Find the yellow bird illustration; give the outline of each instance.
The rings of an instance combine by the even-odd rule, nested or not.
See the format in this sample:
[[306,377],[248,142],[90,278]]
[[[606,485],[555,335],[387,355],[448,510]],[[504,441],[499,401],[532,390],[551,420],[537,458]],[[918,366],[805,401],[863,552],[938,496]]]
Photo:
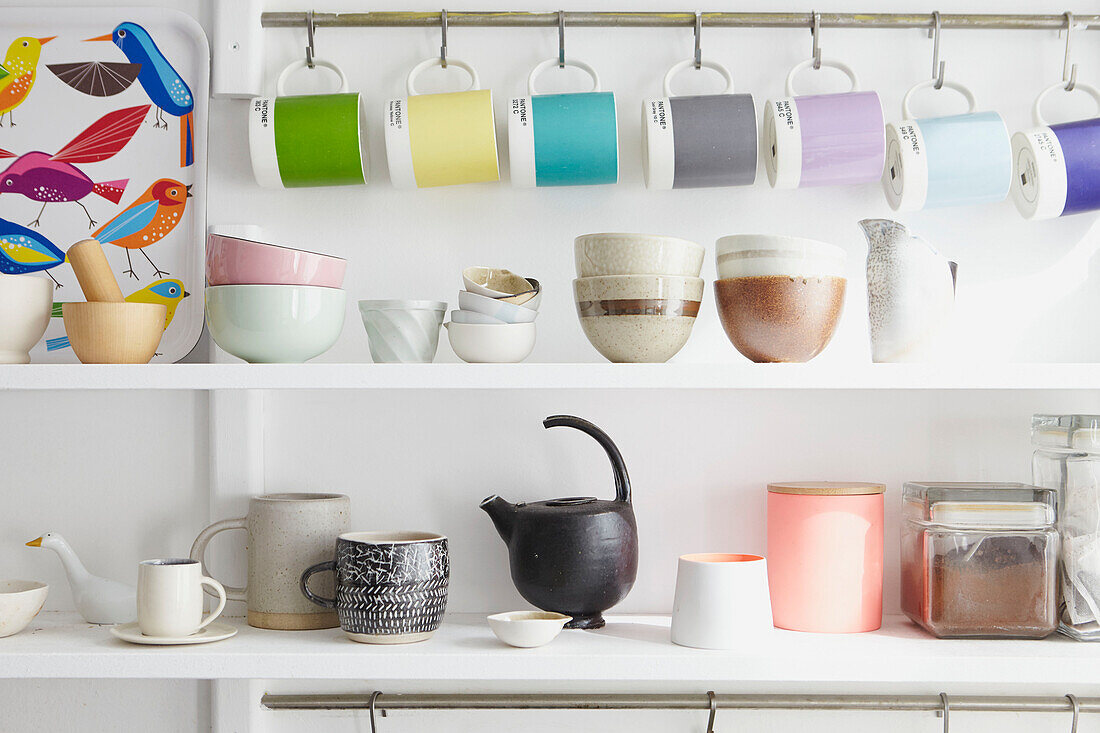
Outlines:
[[42,46],[57,36],[39,38],[31,37],[21,37],[14,40],[9,47],[0,68],[0,127],[3,122],[3,116],[7,113],[10,126],[15,126],[12,116],[12,110],[23,102],[29,94],[34,84]]

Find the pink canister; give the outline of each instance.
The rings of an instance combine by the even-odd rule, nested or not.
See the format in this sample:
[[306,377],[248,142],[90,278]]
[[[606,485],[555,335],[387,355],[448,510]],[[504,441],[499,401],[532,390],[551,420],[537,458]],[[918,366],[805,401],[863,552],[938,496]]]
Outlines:
[[829,633],[867,632],[880,628],[882,616],[884,485],[876,483],[797,482],[769,484],[767,506],[767,564],[774,625],[779,628],[799,631]]
[[884,120],[880,99],[875,92],[859,90],[859,82],[853,70],[840,62],[823,59],[821,65],[839,69],[850,78],[851,90],[844,93],[795,96],[793,80],[799,71],[813,66],[811,59],[794,67],[787,79],[786,97],[769,100],[765,109],[763,129],[765,166],[772,188],[782,188],[869,183],[880,181],[885,162],[886,148]]

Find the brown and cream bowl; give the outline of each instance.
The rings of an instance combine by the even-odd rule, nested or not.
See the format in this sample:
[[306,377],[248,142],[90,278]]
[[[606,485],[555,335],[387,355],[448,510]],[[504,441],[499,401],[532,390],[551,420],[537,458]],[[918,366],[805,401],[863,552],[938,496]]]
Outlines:
[[754,362],[806,362],[818,355],[832,339],[843,309],[847,281],[845,275],[846,252],[839,247],[815,240],[771,235],[734,235],[717,240],[716,255],[719,278],[713,285],[721,322],[728,337],[739,352]]
[[612,362],[665,362],[674,356],[687,342],[698,313],[704,287],[702,277],[639,275],[586,277],[574,280],[574,294],[581,326],[587,338],[600,354]]

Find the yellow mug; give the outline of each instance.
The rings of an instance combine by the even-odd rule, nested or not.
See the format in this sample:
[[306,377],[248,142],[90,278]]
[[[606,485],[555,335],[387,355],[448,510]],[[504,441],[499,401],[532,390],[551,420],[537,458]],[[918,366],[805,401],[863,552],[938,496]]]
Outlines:
[[471,79],[468,89],[460,92],[420,94],[416,91],[415,79],[424,69],[443,64],[439,58],[430,58],[416,65],[409,73],[406,82],[408,97],[389,99],[384,108],[384,126],[388,165],[392,184],[398,188],[418,188],[493,181],[499,180],[495,125],[491,90],[480,90],[478,74],[470,65],[455,59],[448,59],[446,68],[455,67],[465,70]]

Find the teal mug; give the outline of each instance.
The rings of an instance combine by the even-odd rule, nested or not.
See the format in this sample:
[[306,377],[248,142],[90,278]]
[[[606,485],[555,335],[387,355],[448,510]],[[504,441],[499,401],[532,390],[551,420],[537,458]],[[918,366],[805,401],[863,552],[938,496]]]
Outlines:
[[613,92],[601,92],[599,78],[593,67],[578,61],[568,61],[564,63],[590,74],[594,86],[587,93],[537,94],[535,83],[538,76],[548,69],[559,64],[558,59],[549,59],[537,65],[528,77],[528,96],[512,98],[509,111],[509,145],[511,178],[514,186],[531,187],[610,184],[618,182],[618,146],[616,105]]
[[290,74],[307,67],[304,60],[293,62],[284,69],[278,78],[275,97],[252,98],[249,108],[249,145],[253,171],[258,185],[269,188],[282,188],[365,184],[368,180],[369,154],[361,94],[348,92],[348,83],[342,69],[329,62],[314,58],[314,66],[331,70],[338,76],[339,86],[336,93],[286,96],[285,83]]

